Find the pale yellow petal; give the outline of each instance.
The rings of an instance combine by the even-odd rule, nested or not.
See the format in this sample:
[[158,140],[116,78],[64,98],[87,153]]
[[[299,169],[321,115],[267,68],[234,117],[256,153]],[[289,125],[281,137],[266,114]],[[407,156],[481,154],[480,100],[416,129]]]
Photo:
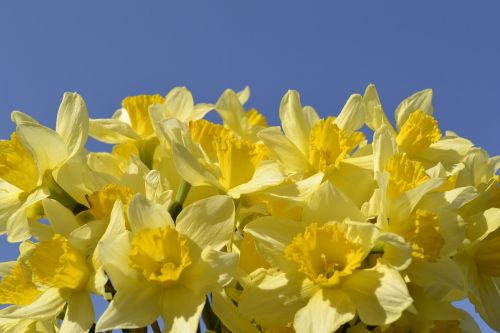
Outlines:
[[137,231],[143,228],[161,228],[167,226],[174,227],[174,222],[164,206],[152,202],[147,199],[141,194],[137,193],[131,200],[128,207],[128,214],[130,226],[132,231]]
[[218,182],[217,178],[200,164],[200,163],[185,147],[178,144],[174,144],[173,148],[174,160],[176,168],[180,175],[188,182],[193,186],[214,185],[212,186],[221,187]]
[[89,118],[87,109],[84,101],[79,94],[67,92],[63,94],[63,99],[59,107],[56,125],[56,131],[62,138],[67,149],[69,156],[73,156],[82,151],[86,142],[89,130]]
[[93,305],[90,296],[87,292],[78,292],[72,294],[69,298],[65,316],[59,331],[59,333],[84,333],[89,331],[94,322],[95,317]]
[[40,123],[30,116],[20,111],[13,111],[11,114],[11,120],[17,125],[19,125],[23,123],[36,123],[36,124]]
[[253,221],[246,225],[244,231],[249,233],[256,239],[256,246],[260,254],[268,261],[279,267],[282,266],[288,266],[293,263],[284,258],[284,250],[287,245],[290,244],[295,236],[304,231],[304,225],[292,220],[279,219],[271,217],[263,217]]
[[305,156],[308,150],[308,141],[310,129],[305,119],[298,92],[293,90],[289,90],[282,99],[279,112],[282,127],[285,134]]
[[365,106],[365,115],[366,123],[368,127],[375,131],[376,130],[383,125],[387,126],[390,132],[395,136],[396,133],[382,108],[381,104],[375,85],[369,84],[365,90],[363,97],[363,102]]
[[194,107],[193,97],[190,91],[185,87],[175,87],[169,92],[165,98],[165,103],[167,114],[167,116],[176,118],[184,122],[189,121],[192,112]]
[[46,320],[55,318],[62,310],[66,302],[66,297],[58,288],[51,288],[46,290],[31,304],[24,306],[10,308],[6,308],[0,311],[0,317],[9,318],[29,318],[35,320]]
[[226,89],[216,103],[215,109],[219,114],[223,120],[224,124],[229,128],[239,135],[244,136],[247,132],[248,129],[247,118],[241,102],[240,101],[236,93],[230,89]]
[[348,134],[350,134],[359,129],[364,125],[365,117],[365,110],[362,97],[358,94],[352,94],[349,98],[341,111],[335,121],[339,128],[343,130]]
[[108,306],[96,324],[96,331],[105,331],[113,329],[137,328],[147,326],[154,322],[159,316],[161,312],[161,300],[163,296],[160,289],[151,287],[149,284],[136,284],[125,289],[117,289],[117,292]]
[[389,129],[386,125],[382,125],[375,131],[373,139],[374,163],[374,172],[382,172],[389,159],[398,152],[397,144],[394,138]]
[[69,156],[64,142],[60,136],[56,132],[41,125],[30,123],[24,123],[26,124],[19,125],[16,132],[23,145],[31,154],[37,166],[40,182],[46,171],[51,171],[57,167]]
[[299,150],[299,148],[287,137],[282,133],[280,127],[270,127],[262,130],[258,133],[258,137],[263,141],[266,146],[270,151],[272,157],[280,162],[286,170],[290,170],[296,173],[306,172],[309,168],[308,161],[305,154]]
[[492,232],[496,230],[500,227],[500,208],[490,208],[479,214],[475,215],[468,227],[467,232],[467,237],[472,240],[479,240],[483,239],[487,236]]
[[336,188],[328,181],[321,183],[318,189],[306,198],[306,202],[304,208],[302,217],[304,221],[321,223],[331,221],[342,221],[347,218],[358,221],[364,221],[365,218],[359,209],[346,195]]
[[233,200],[230,196],[218,195],[203,199],[198,201],[184,208],[179,215],[177,219],[177,223],[176,227],[178,231],[187,236],[196,243],[202,249],[209,245],[216,249],[220,249],[229,242],[234,227],[235,209]]
[[126,289],[129,283],[136,281],[143,281],[138,271],[130,267],[128,263],[129,262],[128,255],[131,248],[128,231],[109,238],[103,241],[99,242],[98,249],[101,261],[116,290]]
[[250,95],[251,91],[249,86],[245,86],[244,89],[238,92],[237,91],[237,96],[239,100],[242,105],[246,103],[250,97]]
[[214,312],[221,320],[225,327],[227,327],[230,331],[235,332],[255,333],[259,333],[260,331],[241,315],[238,311],[237,307],[224,291],[212,293],[212,307]]
[[166,290],[162,302],[162,315],[165,325],[164,331],[175,333],[195,333],[197,329],[201,313],[205,303],[205,295],[201,294],[193,294],[190,290],[179,285],[173,287]]
[[431,89],[425,89],[414,94],[404,100],[400,103],[396,109],[395,114],[396,123],[399,130],[406,121],[412,112],[420,109],[425,113],[429,115],[433,115],[432,98],[432,94],[433,94]]
[[280,184],[284,181],[284,177],[278,164],[274,162],[270,161],[263,161],[256,169],[251,179],[247,182],[237,186],[233,188],[228,191],[228,195],[238,199],[242,194],[246,194],[260,191],[270,187],[275,186]]
[[62,235],[66,237],[74,230],[78,228],[80,225],[77,220],[73,213],[57,201],[49,198],[43,199],[43,205],[45,213],[51,225],[55,232]]
[[305,282],[301,274],[287,275],[281,272],[276,272],[260,276],[249,286],[245,288],[241,295],[239,306],[239,312],[248,320],[255,320],[264,327],[268,327],[283,326],[293,321],[294,316],[297,311],[307,304],[308,299],[319,289],[314,284]]
[[128,123],[121,121],[117,119],[90,119],[89,124],[89,135],[95,139],[99,141],[111,144],[115,144],[122,143],[132,140],[137,140],[141,138],[132,128]]
[[317,333],[334,332],[341,326],[354,318],[356,310],[355,306],[347,294],[338,289],[325,289],[318,290],[311,298],[305,307],[296,312],[294,319],[294,327],[297,332],[310,333]]
[[409,294],[404,280],[398,272],[384,265],[377,265],[375,268],[358,271],[347,277],[343,285],[343,289],[347,292],[356,306],[359,317],[365,323],[369,325],[385,325],[393,322],[399,318],[404,310],[412,303],[412,299]]

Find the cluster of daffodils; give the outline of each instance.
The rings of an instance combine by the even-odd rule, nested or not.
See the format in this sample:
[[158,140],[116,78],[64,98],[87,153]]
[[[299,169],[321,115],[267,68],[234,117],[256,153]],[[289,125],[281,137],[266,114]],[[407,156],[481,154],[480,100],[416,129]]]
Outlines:
[[[480,329],[468,314],[452,304],[468,297],[481,317],[493,328],[500,331],[500,193],[498,172],[500,161],[453,132],[443,132],[433,115],[431,90],[423,90],[404,100],[395,111],[395,127],[384,113],[375,86],[369,85],[363,95],[352,94],[339,114],[320,118],[312,106],[303,106],[296,91],[286,92],[279,107],[280,126],[270,126],[258,110],[245,108],[250,93],[248,87],[239,93],[227,89],[215,104],[194,103],[190,90],[178,86],[165,95],[142,95],[127,97],[110,119],[90,119],[83,99],[76,93],[65,93],[59,109],[55,131],[17,110],[10,115],[17,128],[10,138],[0,142],[0,231],[8,242],[19,244],[18,259],[0,263],[0,332],[109,332],[115,329],[132,332],[219,332],[252,333],[476,332]],[[110,145],[110,152],[88,152],[85,147],[88,136]],[[106,300],[107,308],[98,317],[94,305],[96,297]],[[220,115],[220,124],[203,119],[210,112]]]

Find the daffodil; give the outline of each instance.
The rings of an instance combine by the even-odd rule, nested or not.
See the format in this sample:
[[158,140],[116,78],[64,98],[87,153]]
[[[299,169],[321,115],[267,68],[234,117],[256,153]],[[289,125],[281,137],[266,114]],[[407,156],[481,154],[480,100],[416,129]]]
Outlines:
[[211,186],[235,198],[239,198],[243,194],[253,193],[282,183],[284,179],[279,166],[274,162],[266,159],[266,149],[263,145],[253,143],[237,136],[224,127],[202,120],[190,124],[189,130],[184,124],[172,119],[165,121],[161,124],[166,142],[171,145],[173,153],[173,161],[178,172],[182,178],[194,186]]
[[54,322],[59,315],[64,316],[59,332],[87,332],[95,322],[94,310],[90,294],[104,295],[104,286],[107,280],[106,276],[95,254],[94,249],[103,227],[100,223],[94,223],[81,225],[75,216],[67,209],[56,201],[51,199],[44,199],[44,208],[51,223],[51,229],[47,230],[44,238],[38,243],[24,242],[21,248],[21,254],[17,261],[11,264],[7,275],[3,276],[0,286],[0,302],[11,305],[0,311],[0,318],[15,320],[29,319],[33,321]]
[[221,117],[223,121],[223,125],[228,128],[240,137],[247,140],[254,142],[260,141],[257,134],[261,129],[268,127],[267,119],[255,109],[249,109],[247,112],[243,107],[250,95],[250,90],[248,86],[245,89],[237,93],[230,89],[225,90],[218,100],[215,106],[215,109]]
[[201,200],[186,207],[178,216],[175,224],[164,208],[149,201],[137,193],[129,203],[128,212],[130,232],[125,227],[120,200],[116,205],[117,212],[112,219],[108,233],[99,244],[99,252],[106,271],[116,289],[116,293],[107,309],[97,323],[97,331],[118,328],[136,328],[149,325],[162,315],[165,325],[165,331],[174,332],[195,332],[208,293],[218,289],[228,283],[232,277],[237,258],[236,254],[219,252],[229,242],[234,222],[234,205],[231,198],[224,196],[216,196]]
[[295,222],[270,218],[261,218],[247,225],[245,231],[255,237],[258,250],[276,269],[262,269],[252,272],[252,280],[245,288],[241,296],[239,307],[241,314],[256,321],[264,327],[280,327],[292,322],[296,332],[333,332],[358,315],[362,321],[370,325],[379,325],[388,324],[398,319],[402,313],[412,302],[403,279],[397,270],[382,262],[368,264],[370,253],[381,235],[375,226],[369,223],[357,223],[352,221],[303,224]]
[[77,93],[65,93],[58,112],[56,127],[55,131],[40,124],[32,118],[18,111],[12,112],[12,118],[17,124],[16,132],[12,136],[11,140],[0,142],[0,225],[1,231],[7,233],[9,241],[16,242],[28,239],[31,235],[32,224],[44,214],[41,208],[41,200],[49,196],[56,197],[69,207],[73,209],[78,208],[79,200],[84,202],[74,190],[74,185],[64,181],[66,174],[77,171],[69,167],[83,150],[87,138],[88,126],[88,116],[86,107],[82,98]]

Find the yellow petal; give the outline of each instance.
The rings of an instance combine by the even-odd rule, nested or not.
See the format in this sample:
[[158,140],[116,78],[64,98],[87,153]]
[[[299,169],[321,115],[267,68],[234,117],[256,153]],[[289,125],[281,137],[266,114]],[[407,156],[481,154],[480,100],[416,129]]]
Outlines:
[[393,322],[399,318],[401,314],[412,302],[405,282],[398,272],[383,265],[377,265],[375,268],[357,271],[347,278],[342,288],[347,292],[356,306],[359,317],[365,324],[372,325],[385,325]]
[[283,97],[280,105],[279,114],[283,130],[285,134],[305,156],[308,150],[308,139],[310,130],[313,124],[309,124],[306,120],[302,107],[299,94],[297,91],[289,90]]
[[89,128],[89,119],[87,109],[85,103],[79,94],[66,92],[64,95],[58,111],[56,126],[56,131],[62,138],[69,154],[69,156],[73,156],[82,151],[83,148],[87,139]]
[[122,105],[129,115],[132,128],[143,138],[148,138],[154,133],[150,118],[148,109],[151,105],[164,102],[164,98],[159,95],[139,95],[135,96],[130,96],[126,98],[122,101]]
[[228,196],[218,195],[203,199],[198,201],[184,208],[178,216],[176,226],[177,230],[191,239],[202,249],[207,246],[211,246],[215,249],[220,249],[228,243],[234,228],[234,218],[235,210],[233,200]]
[[313,295],[306,306],[301,309],[295,314],[294,321],[294,327],[297,332],[312,333],[334,332],[341,326],[354,318],[355,314],[356,308],[347,294],[337,289],[321,289]]
[[12,133],[11,140],[4,140],[0,141],[0,178],[21,189],[26,192],[30,192],[37,186],[38,174],[34,160],[28,151],[21,143],[17,137],[16,133]]
[[95,319],[93,304],[91,299],[89,293],[85,292],[81,292],[77,293],[73,293],[69,299],[68,305],[64,319],[60,328],[60,332],[68,332],[81,333],[88,332],[93,324]]
[[441,138],[441,133],[438,127],[437,121],[431,116],[426,114],[421,110],[417,110],[410,115],[400,130],[396,138],[398,145],[404,149],[408,154],[413,155],[417,154],[436,142]]
[[398,129],[400,129],[409,117],[411,113],[419,109],[423,110],[427,114],[432,115],[433,111],[432,102],[432,97],[433,93],[431,89],[425,89],[414,94],[404,100],[400,103],[396,109],[395,114],[396,124]]
[[198,327],[200,316],[205,303],[205,295],[200,295],[194,294],[188,289],[180,286],[176,286],[167,290],[163,298],[162,311],[162,315],[165,325],[164,330],[173,333],[195,333]]

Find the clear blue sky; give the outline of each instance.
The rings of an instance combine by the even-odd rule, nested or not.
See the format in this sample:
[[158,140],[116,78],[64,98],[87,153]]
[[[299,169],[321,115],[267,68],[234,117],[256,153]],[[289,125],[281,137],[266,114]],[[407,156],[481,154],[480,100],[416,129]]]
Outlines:
[[[299,89],[303,102],[315,106],[321,115],[337,114],[350,93],[361,92],[370,81],[377,85],[386,112],[390,114],[403,98],[420,89],[433,87],[435,112],[442,129],[454,130],[495,155],[500,154],[497,131],[500,121],[500,40],[499,1],[494,1],[323,1],[169,1],[62,1],[5,1],[0,4],[0,138],[7,138],[14,129],[9,120],[9,113],[15,109],[24,111],[50,126],[54,125],[57,108],[64,91],[77,91],[84,97],[92,117],[107,117],[118,107],[123,96],[141,93],[165,93],[175,85],[186,85],[192,90],[197,101],[214,102],[225,88],[240,89],[249,84],[253,90],[249,105],[257,108],[276,124],[279,101],[286,89]],[[0,260],[13,259],[15,254],[2,238],[0,242]],[[96,144],[90,143],[88,148],[97,149]]]

